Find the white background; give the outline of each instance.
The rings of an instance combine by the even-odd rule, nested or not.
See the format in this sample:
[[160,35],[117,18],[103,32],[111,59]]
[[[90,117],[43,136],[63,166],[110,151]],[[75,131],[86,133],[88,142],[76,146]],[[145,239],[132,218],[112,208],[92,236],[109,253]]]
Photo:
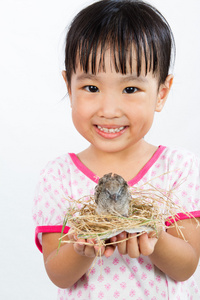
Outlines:
[[[34,245],[34,228],[31,212],[35,189],[40,171],[49,160],[67,152],[78,152],[85,148],[87,144],[74,129],[71,120],[69,103],[61,73],[63,66],[63,58],[62,54],[64,31],[74,15],[82,8],[92,1],[78,0],[74,1],[62,0],[57,1],[49,0],[0,0],[0,150],[0,235],[1,239],[0,254],[0,299],[27,299],[31,300],[41,299],[56,300],[56,288],[49,280],[44,270],[42,256]],[[200,141],[199,137],[200,125],[200,61],[199,57],[200,49],[200,0],[154,0],[149,2],[158,8],[165,16],[169,22],[174,33],[177,47],[177,55],[175,67],[173,71],[175,76],[174,85],[164,111],[156,115],[154,124],[147,138],[151,143],[185,147],[200,156]]]

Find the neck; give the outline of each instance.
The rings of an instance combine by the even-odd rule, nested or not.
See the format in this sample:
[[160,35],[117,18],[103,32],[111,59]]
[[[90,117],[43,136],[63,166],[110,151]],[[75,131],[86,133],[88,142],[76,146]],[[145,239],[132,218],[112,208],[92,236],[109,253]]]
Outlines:
[[135,144],[131,147],[122,151],[116,152],[104,152],[100,151],[97,149],[92,145],[89,146],[85,151],[92,157],[99,160],[104,162],[104,164],[107,160],[109,162],[124,161],[136,160],[137,161],[148,153],[152,151],[154,152],[155,151],[157,147],[154,146],[148,143],[143,139],[136,144]]
[[149,144],[143,140],[136,145],[130,149],[119,152],[102,152],[97,149],[91,145],[91,146],[82,152],[78,154],[79,159],[91,170],[100,177],[107,173],[111,172],[119,174],[127,180],[132,179],[138,172],[148,161],[156,151],[157,147]]

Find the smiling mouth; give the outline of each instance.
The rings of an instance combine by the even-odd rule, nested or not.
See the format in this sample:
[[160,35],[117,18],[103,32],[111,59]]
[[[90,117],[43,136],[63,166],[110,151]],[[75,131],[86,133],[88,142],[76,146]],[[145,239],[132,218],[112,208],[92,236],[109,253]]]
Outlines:
[[102,127],[98,125],[97,124],[97,128],[101,131],[107,133],[117,133],[125,129],[126,126],[122,126],[117,128],[108,128]]

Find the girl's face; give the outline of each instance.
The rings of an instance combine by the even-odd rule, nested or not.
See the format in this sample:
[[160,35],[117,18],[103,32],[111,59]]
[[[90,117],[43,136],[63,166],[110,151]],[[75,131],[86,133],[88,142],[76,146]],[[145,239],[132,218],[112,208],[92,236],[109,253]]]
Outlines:
[[125,75],[116,72],[112,62],[112,57],[108,49],[105,54],[105,73],[102,69],[95,75],[89,72],[87,73],[83,72],[79,65],[77,68],[76,73],[72,74],[71,85],[68,89],[72,110],[72,118],[77,131],[86,139],[90,142],[94,149],[104,152],[118,152],[131,150],[143,143],[140,143],[151,127],[155,111],[161,111],[165,102],[173,80],[172,76],[167,77],[165,85],[158,86],[158,81],[156,77],[150,73],[145,76],[144,70],[138,78],[135,65],[135,72],[129,73]]

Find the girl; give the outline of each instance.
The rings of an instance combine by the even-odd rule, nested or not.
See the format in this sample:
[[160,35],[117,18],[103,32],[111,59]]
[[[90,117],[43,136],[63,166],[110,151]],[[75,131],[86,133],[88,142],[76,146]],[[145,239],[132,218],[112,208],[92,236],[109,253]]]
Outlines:
[[[199,201],[200,197],[199,170],[199,161],[190,153],[162,146],[157,147],[146,142],[144,138],[152,124],[155,111],[160,112],[164,106],[173,81],[173,76],[168,74],[173,48],[173,36],[166,20],[155,8],[141,1],[119,0],[102,0],[91,5],[81,11],[74,19],[68,32],[66,40],[65,59],[66,70],[62,73],[67,86],[72,110],[73,123],[80,134],[90,142],[90,147],[77,154],[71,153],[61,156],[49,163],[42,172],[35,199],[33,216],[36,224],[36,244],[43,253],[46,270],[50,278],[59,288],[58,299],[160,299],[199,299],[200,292],[192,276],[198,264],[200,249],[200,230],[195,220],[179,213],[177,223],[181,226],[185,241],[177,232],[175,228],[160,231],[158,239],[145,233],[138,237],[132,234],[131,238],[118,244],[101,248],[101,257],[92,269],[93,262],[99,250],[91,240],[87,240],[92,246],[81,244],[86,240],[79,240],[71,235],[65,239],[77,240],[72,244],[63,244],[57,254],[57,249],[64,216],[68,206],[67,197],[78,199],[85,195],[93,194],[99,178],[110,172],[119,174],[132,186],[138,187],[151,180],[151,185],[167,190],[174,190],[179,203],[196,218],[200,217]],[[110,241],[121,241],[128,235],[123,232]],[[87,277],[87,273],[91,267],[91,274]],[[70,228],[66,227],[65,232]]]

